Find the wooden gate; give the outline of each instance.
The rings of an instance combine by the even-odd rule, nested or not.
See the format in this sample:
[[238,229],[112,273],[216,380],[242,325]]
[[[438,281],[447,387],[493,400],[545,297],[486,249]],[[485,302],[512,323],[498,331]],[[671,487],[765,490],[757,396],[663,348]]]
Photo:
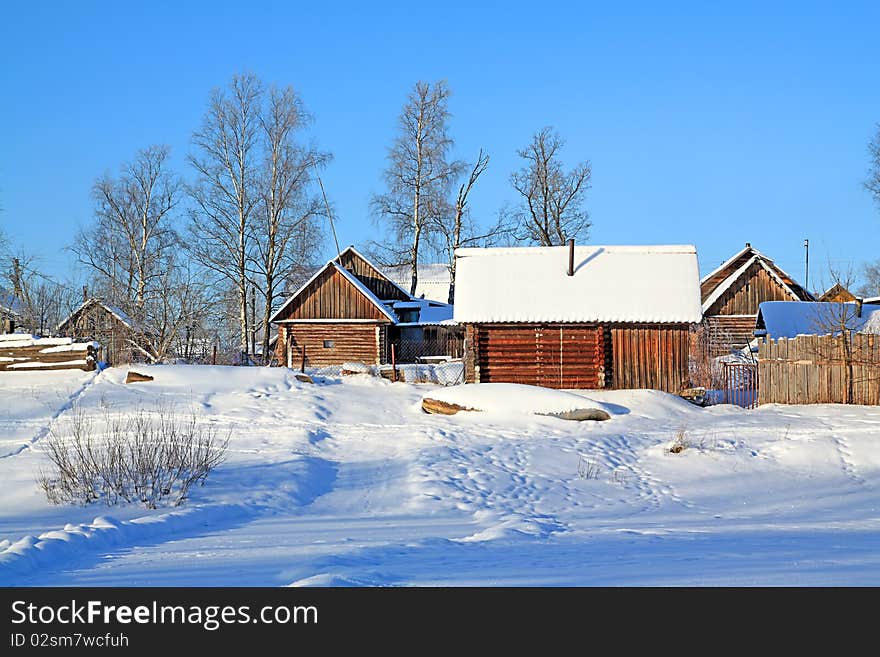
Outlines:
[[594,325],[532,325],[499,325],[479,327],[476,338],[478,362],[481,382],[513,382],[555,388],[588,389],[604,387],[603,327]]
[[723,363],[723,398],[721,402],[740,406],[744,408],[757,408],[758,392],[758,370],[756,364],[744,363]]

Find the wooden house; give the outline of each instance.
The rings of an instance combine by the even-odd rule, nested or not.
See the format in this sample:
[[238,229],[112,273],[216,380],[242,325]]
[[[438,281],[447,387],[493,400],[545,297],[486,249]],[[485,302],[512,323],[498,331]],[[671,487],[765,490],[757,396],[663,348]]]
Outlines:
[[100,360],[111,366],[134,362],[153,361],[154,359],[146,343],[146,337],[135,321],[125,312],[96,298],[92,297],[87,299],[57,326],[56,334],[72,337],[77,340],[87,339],[99,342],[103,351],[99,356]]
[[430,331],[444,330],[455,331],[451,317],[452,309],[446,304],[413,298],[352,246],[321,268],[286,301],[270,319],[278,328],[276,351],[278,364],[299,368],[305,350],[306,367],[334,366],[356,361],[373,366],[391,361],[391,345],[406,340],[427,344],[420,338]]
[[22,316],[22,304],[17,295],[10,291],[0,287],[0,334],[10,334],[14,332],[16,327],[21,324]]
[[769,301],[815,301],[814,297],[796,281],[765,255],[746,243],[745,247],[703,278],[700,283],[702,310],[709,343],[710,355],[719,356],[744,347],[751,341],[760,304]]
[[574,246],[573,242],[566,247],[458,249],[455,320],[465,326],[465,382],[518,382],[555,388],[653,388],[677,393],[688,384],[688,329],[701,320],[697,255],[694,246]]
[[836,283],[820,295],[816,300],[820,302],[855,302],[858,298],[850,292],[846,287],[839,283]]

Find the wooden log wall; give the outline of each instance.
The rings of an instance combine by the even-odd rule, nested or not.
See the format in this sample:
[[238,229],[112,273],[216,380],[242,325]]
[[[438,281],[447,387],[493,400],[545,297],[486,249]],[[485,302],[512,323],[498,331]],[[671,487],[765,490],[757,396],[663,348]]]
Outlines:
[[758,404],[773,403],[790,404],[845,403],[880,405],[880,335],[852,334],[847,349],[842,336],[801,336],[791,339],[767,340],[758,347]]
[[706,317],[704,321],[708,333],[706,337],[711,357],[715,357],[730,354],[732,349],[740,349],[753,340],[757,314],[752,315],[718,315]]
[[[295,323],[281,325],[277,347],[278,363],[287,366],[287,344],[292,348],[292,367],[298,369],[301,364],[301,347],[306,346],[306,367],[338,366],[346,362],[361,362],[367,365],[380,364],[386,347],[386,327],[382,325],[367,323]],[[333,345],[325,348],[324,341],[332,341]]]
[[589,324],[496,324],[488,325],[469,325],[466,329],[466,338],[470,346],[465,357],[466,380],[484,382],[511,382],[555,388],[588,389],[605,387],[605,360],[603,330],[601,326]]
[[687,387],[689,359],[689,325],[659,325],[645,324],[637,325],[625,324],[610,327],[613,353],[613,387],[620,389],[655,389],[676,393]]

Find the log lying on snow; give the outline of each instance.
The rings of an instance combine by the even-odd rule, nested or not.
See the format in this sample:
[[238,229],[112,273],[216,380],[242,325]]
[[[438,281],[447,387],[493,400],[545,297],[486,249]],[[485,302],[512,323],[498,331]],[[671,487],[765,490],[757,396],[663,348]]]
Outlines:
[[314,383],[313,379],[307,374],[300,372],[294,374],[295,379],[301,382],[310,383]]
[[422,399],[422,408],[423,412],[431,414],[453,415],[461,411],[480,411],[480,409],[469,408],[455,404],[429,398]]
[[155,377],[130,370],[129,370],[126,376],[125,383],[153,381]]
[[[602,409],[584,408],[570,411],[555,413],[534,413],[540,415],[559,418],[564,420],[579,421],[591,420],[596,421],[602,421],[610,419],[610,415]],[[422,410],[426,413],[433,414],[454,415],[461,411],[465,411],[482,412],[481,409],[466,407],[456,404],[429,398],[422,399]]]
[[565,420],[578,421],[592,420],[595,421],[602,421],[610,419],[610,415],[605,410],[590,408],[578,409],[570,411],[555,413],[537,413],[535,414],[553,417]]

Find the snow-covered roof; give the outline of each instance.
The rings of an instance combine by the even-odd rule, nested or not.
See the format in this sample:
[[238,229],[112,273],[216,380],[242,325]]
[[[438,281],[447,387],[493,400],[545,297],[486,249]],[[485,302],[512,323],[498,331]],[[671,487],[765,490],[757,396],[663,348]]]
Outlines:
[[56,330],[61,331],[63,327],[85,308],[91,305],[97,305],[103,308],[110,314],[122,323],[130,328],[134,328],[135,321],[120,308],[110,305],[96,298],[89,298],[83,302],[67,316],[64,320],[60,322]]
[[798,295],[778,274],[767,262],[761,254],[752,257],[717,286],[702,304],[702,309],[705,313],[756,261],[774,280],[782,286],[785,291],[791,295],[794,300],[799,301]]
[[457,250],[456,302],[454,308],[454,319],[458,322],[629,322],[693,323],[701,321],[699,277],[696,250],[693,245],[658,245],[654,246],[575,246],[574,276],[567,276],[568,247],[468,248]]
[[403,296],[410,297],[408,290],[409,286],[407,281],[402,287],[397,280],[390,277],[377,265],[357,250],[354,245],[350,245],[340,253],[338,257],[332,260],[341,262],[341,259],[347,252],[352,254],[364,262],[391,285],[396,288]]
[[875,297],[870,297],[863,299],[863,303],[868,304],[880,304],[880,296],[873,296]]
[[[428,263],[418,265],[418,278],[415,296],[446,303],[449,295],[450,275],[448,264],[440,263]],[[390,267],[386,270],[390,279],[399,286],[407,290],[410,288],[411,278],[411,267],[405,266]]]
[[851,302],[826,302],[775,301],[760,303],[756,326],[757,330],[765,330],[770,338],[793,338],[799,335],[818,335],[838,332],[843,324],[851,330],[864,333],[880,333],[880,307],[862,305],[860,317],[857,303]]
[[770,260],[768,257],[756,249],[747,244],[744,248],[723,262],[716,268],[701,278],[701,284],[707,281],[720,272],[732,262],[743,256],[748,252],[750,252],[754,255]]
[[386,305],[353,274],[337,263],[335,258],[329,261],[309,279],[280,306],[270,318],[270,323],[279,321],[277,318],[287,306],[291,303],[315,280],[328,269],[332,268],[338,272],[366,297],[392,322],[396,322],[396,318]]

